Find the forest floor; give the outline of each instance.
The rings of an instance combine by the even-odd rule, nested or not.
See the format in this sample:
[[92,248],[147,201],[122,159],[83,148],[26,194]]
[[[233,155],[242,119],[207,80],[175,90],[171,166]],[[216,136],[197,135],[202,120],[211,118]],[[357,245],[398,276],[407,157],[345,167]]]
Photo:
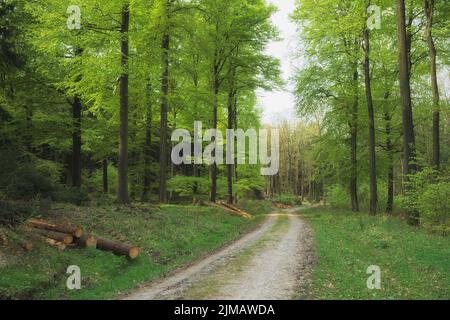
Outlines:
[[301,297],[307,297],[314,258],[312,233],[309,227],[294,213],[298,209],[289,209],[281,212],[268,215],[261,227],[249,233],[232,244],[186,268],[185,268],[158,282],[150,284],[122,298],[137,300],[164,299],[219,299],[223,300],[234,299],[254,300],[285,299],[298,298],[301,291]]
[[[92,249],[72,248],[61,251],[37,241],[32,252],[26,252],[12,241],[8,246],[0,246],[0,299],[110,299],[142,285],[209,255],[258,227],[264,221],[265,215],[273,210],[270,201],[241,201],[240,207],[255,215],[251,221],[217,208],[185,205],[163,205],[159,207],[142,204],[134,204],[130,206],[118,206],[109,204],[81,207],[64,204],[52,204],[46,213],[38,209],[35,216],[40,216],[52,222],[82,225],[88,233],[130,243],[141,248],[141,256],[132,261],[108,252]],[[81,290],[68,290],[66,286],[68,275],[65,270],[71,265],[78,265],[81,270]],[[3,228],[3,232],[10,236],[14,230]]]
[[[352,212],[332,210],[328,208],[319,207],[302,211],[302,216],[310,225],[314,231],[315,239],[315,252],[317,260],[312,277],[312,286],[311,291],[313,299],[407,299],[450,299],[450,237],[431,233],[425,229],[411,226],[397,217],[389,217],[381,214],[374,216],[362,213],[356,214]],[[381,274],[381,289],[368,289],[367,281],[371,273],[366,272],[369,266],[379,266]]]

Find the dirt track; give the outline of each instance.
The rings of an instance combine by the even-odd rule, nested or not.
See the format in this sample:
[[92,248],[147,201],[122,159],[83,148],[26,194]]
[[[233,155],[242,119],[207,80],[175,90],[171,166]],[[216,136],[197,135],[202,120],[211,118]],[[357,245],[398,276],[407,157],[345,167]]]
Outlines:
[[270,214],[260,227],[232,244],[196,263],[158,282],[151,283],[124,297],[126,299],[146,300],[157,299],[259,299],[290,299],[307,297],[309,281],[313,262],[313,239],[311,231],[298,215],[292,213],[296,210],[290,209],[277,214]]

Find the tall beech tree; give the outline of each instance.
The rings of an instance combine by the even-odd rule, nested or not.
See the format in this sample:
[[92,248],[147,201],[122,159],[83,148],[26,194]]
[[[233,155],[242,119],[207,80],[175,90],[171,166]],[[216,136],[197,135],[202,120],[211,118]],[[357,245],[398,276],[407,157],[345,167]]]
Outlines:
[[[369,212],[374,215],[377,211],[378,198],[377,183],[376,151],[375,126],[375,115],[371,83],[370,60],[370,32],[366,24],[363,32],[364,46],[364,72],[366,99],[368,111],[369,145],[369,161],[370,183],[370,201]],[[370,2],[369,0],[368,6],[370,6]]]
[[425,31],[429,53],[430,76],[433,99],[433,126],[432,130],[433,142],[433,155],[432,162],[435,167],[439,169],[440,167],[440,100],[438,83],[437,76],[437,67],[436,63],[437,53],[435,44],[432,32],[435,6],[435,0],[424,0],[424,8],[426,20],[426,24]]
[[417,168],[415,162],[415,139],[412,106],[410,80],[410,62],[411,60],[409,48],[411,41],[407,39],[405,9],[405,0],[396,0],[397,28],[399,72],[399,80],[402,110],[403,128],[404,150],[404,174],[407,175],[415,172]]
[[120,77],[120,128],[119,151],[119,164],[118,168],[119,172],[118,199],[119,203],[127,203],[130,201],[128,191],[128,122],[129,104],[128,100],[129,98],[128,94],[129,78],[129,33],[130,17],[130,7],[127,1],[123,6],[122,10],[121,27],[120,31],[121,37],[121,67],[122,69]]

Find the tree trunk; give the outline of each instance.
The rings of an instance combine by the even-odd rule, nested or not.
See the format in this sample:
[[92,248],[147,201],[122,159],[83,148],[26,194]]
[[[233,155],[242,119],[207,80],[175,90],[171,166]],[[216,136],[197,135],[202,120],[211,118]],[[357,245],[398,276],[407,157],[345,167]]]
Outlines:
[[424,0],[425,13],[427,18],[426,29],[426,34],[428,46],[430,63],[430,71],[431,83],[433,98],[433,126],[432,130],[433,134],[433,158],[432,163],[435,168],[440,169],[440,101],[438,85],[437,79],[436,56],[437,55],[433,37],[432,32],[433,25],[434,5],[434,0]]
[[122,73],[120,79],[120,125],[119,158],[118,173],[119,177],[118,194],[118,202],[124,204],[129,203],[128,184],[128,106],[128,88],[129,72],[128,67],[129,45],[129,37],[128,33],[129,29],[129,5],[127,2],[122,9],[121,36],[121,59]]
[[103,192],[104,194],[108,194],[109,187],[108,182],[108,160],[106,159],[105,158],[102,162],[103,175],[102,180],[103,178]]
[[[233,189],[234,167],[234,149],[232,150],[228,150],[227,148],[227,152],[233,152],[233,164],[227,164],[227,203],[232,204],[233,204],[234,201],[233,196]],[[228,97],[228,119],[227,128],[231,130],[234,128],[234,104],[236,91],[233,86],[230,91]]]
[[134,259],[138,257],[140,253],[140,249],[137,247],[132,246],[115,241],[99,237],[97,239],[97,248],[103,250],[110,251],[118,255],[122,255],[126,256],[131,259]]
[[82,105],[79,97],[75,97],[72,106],[73,127],[72,138],[72,186],[77,188],[81,187],[81,128],[81,115]]
[[407,47],[407,43],[405,19],[405,5],[404,0],[397,0],[397,33],[398,37],[399,59],[400,92],[401,93],[402,111],[404,146],[404,174],[408,175],[416,171],[416,165],[414,164],[415,152],[415,140],[412,108],[410,82],[409,56]]
[[159,162],[160,168],[159,199],[163,203],[167,202],[167,171],[168,153],[167,138],[168,116],[168,104],[169,82],[169,60],[170,38],[169,34],[167,33],[163,36],[162,47],[162,53],[163,73],[161,78],[162,88],[161,106],[160,129],[160,160]]
[[[350,188],[352,208],[353,212],[358,212],[359,210],[358,194],[357,189],[357,137],[358,123],[357,125],[358,117],[358,108],[359,104],[358,87],[358,73],[357,69],[356,69],[354,73],[353,78],[355,88],[354,97],[354,102],[352,108],[351,131],[351,167]],[[356,63],[356,68],[358,67]]]
[[97,246],[97,239],[95,236],[89,235],[83,235],[82,237],[74,239],[75,243],[79,245],[80,246],[90,248],[96,248]]
[[[217,130],[218,115],[219,93],[219,66],[215,60],[213,71],[213,78],[214,76],[213,85],[214,101],[213,105],[212,124],[212,129]],[[215,160],[214,162],[210,164],[211,185],[210,198],[210,202],[216,202],[217,190],[217,165]],[[216,149],[215,147],[212,155],[215,159],[216,155]],[[213,137],[214,141],[213,142],[215,146],[217,142],[215,137]]]
[[364,31],[364,44],[365,58],[364,63],[365,83],[365,87],[368,111],[369,121],[369,161],[370,183],[370,199],[369,214],[376,214],[377,210],[377,204],[378,200],[377,191],[376,159],[375,140],[375,129],[374,110],[371,86],[370,63],[370,37],[369,30],[366,28]]
[[[415,139],[412,107],[410,81],[410,53],[408,49],[408,45],[405,21],[405,4],[404,0],[397,0],[397,30],[399,54],[399,70],[400,90],[402,105],[402,118],[403,126],[404,148],[404,170],[405,180],[408,180],[408,175],[417,171],[417,167],[415,163]],[[419,224],[419,213],[415,210],[409,212],[410,218],[409,223],[415,225]]]
[[[175,106],[172,106],[173,112],[173,117],[172,130],[170,131],[174,132],[176,130],[177,126],[177,112]],[[171,160],[170,169],[170,179],[171,179],[175,176],[176,172],[176,168],[174,163]],[[173,193],[172,189],[169,193],[169,200],[171,201],[173,197]],[[172,148],[174,147],[174,143],[170,141],[170,142],[167,143],[170,144]]]
[[148,104],[149,103],[147,111],[146,120],[145,146],[144,147],[144,171],[143,188],[142,201],[148,201],[150,189],[151,177],[150,167],[151,161],[151,155],[152,133],[152,104],[149,98]]
[[26,224],[34,228],[46,230],[51,231],[55,231],[61,233],[69,234],[74,236],[78,238],[82,236],[84,232],[82,227],[71,226],[65,225],[59,225],[50,223],[42,220],[34,219],[29,219]]
[[386,148],[388,159],[388,164],[387,187],[387,195],[386,212],[391,215],[393,211],[394,191],[394,153],[391,135],[392,131],[391,124],[392,116],[386,111],[384,116],[386,128]]

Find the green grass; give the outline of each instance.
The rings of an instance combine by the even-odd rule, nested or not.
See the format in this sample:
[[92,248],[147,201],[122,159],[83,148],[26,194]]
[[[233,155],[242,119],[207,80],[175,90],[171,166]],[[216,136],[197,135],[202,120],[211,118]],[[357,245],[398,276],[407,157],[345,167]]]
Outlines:
[[[437,235],[410,226],[396,218],[390,218],[383,216],[372,217],[367,215],[333,211],[321,208],[305,210],[302,214],[310,223],[314,230],[317,262],[313,273],[312,298],[317,299],[450,299],[450,238]],[[368,290],[366,283],[369,276],[366,271],[370,265],[378,265],[381,269],[381,290]]]
[[[257,225],[263,218],[263,214],[256,214],[254,219],[250,221],[217,209],[205,207],[165,205],[158,210],[143,206],[129,208],[127,207],[79,208],[72,206],[66,206],[52,211],[48,219],[63,221],[70,221],[81,224],[91,233],[132,243],[141,247],[142,255],[134,261],[103,251],[77,248],[67,249],[62,252],[38,243],[36,248],[30,253],[15,251],[14,263],[0,269],[0,299],[108,299],[134,288],[141,284],[159,277],[179,267],[189,263],[221,247],[226,243],[235,239]],[[81,268],[82,290],[67,290],[66,285],[67,276],[66,269],[70,265],[76,265]],[[255,203],[254,207],[257,209],[260,204]],[[258,213],[258,210],[249,210],[253,213]],[[246,209],[252,209],[250,203]]]

